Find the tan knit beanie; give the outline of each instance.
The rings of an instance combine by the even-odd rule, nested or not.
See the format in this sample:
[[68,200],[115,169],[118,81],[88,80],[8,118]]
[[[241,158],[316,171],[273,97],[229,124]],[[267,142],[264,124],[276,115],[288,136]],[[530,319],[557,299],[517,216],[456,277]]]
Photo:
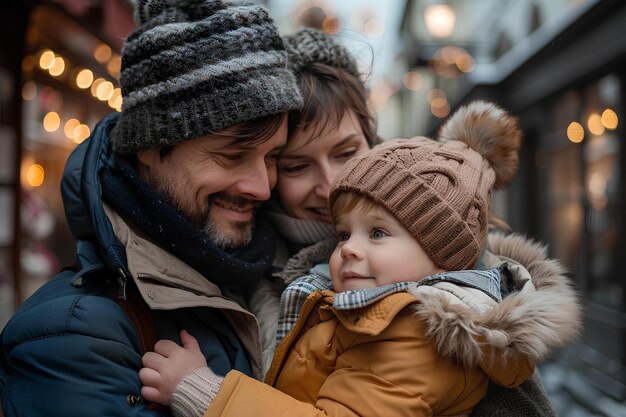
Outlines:
[[488,218],[492,204],[492,189],[499,189],[507,185],[517,170],[521,137],[517,119],[492,103],[476,101],[458,110],[441,128],[439,141],[423,137],[387,141],[371,150],[348,161],[331,186],[329,202],[332,213],[337,198],[341,192],[352,192],[363,195],[390,211],[418,241],[434,262],[444,270],[461,270],[473,268],[477,263],[486,238]]

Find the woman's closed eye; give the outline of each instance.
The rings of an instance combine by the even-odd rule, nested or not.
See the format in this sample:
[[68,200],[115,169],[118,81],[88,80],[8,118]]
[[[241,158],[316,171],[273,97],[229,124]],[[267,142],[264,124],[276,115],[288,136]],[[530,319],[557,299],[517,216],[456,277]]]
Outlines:
[[358,148],[354,147],[342,151],[336,154],[335,158],[342,160],[350,159],[351,158],[355,155],[358,150]]
[[309,164],[301,163],[297,164],[295,164],[285,165],[279,168],[281,173],[283,173],[287,175],[296,175],[301,173],[305,171],[309,166]]

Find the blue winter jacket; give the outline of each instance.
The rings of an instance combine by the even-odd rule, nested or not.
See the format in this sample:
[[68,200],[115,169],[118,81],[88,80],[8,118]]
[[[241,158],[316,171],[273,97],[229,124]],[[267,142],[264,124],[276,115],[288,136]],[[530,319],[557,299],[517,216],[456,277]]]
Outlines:
[[[98,124],[90,139],[79,146],[68,159],[62,189],[68,223],[77,241],[77,260],[79,272],[68,270],[61,272],[22,304],[0,335],[0,385],[2,405],[6,417],[71,416],[165,416],[166,412],[154,409],[140,398],[140,382],[138,377],[142,354],[139,338],[133,323],[109,294],[111,287],[120,292],[123,282],[133,279],[153,311],[158,337],[180,342],[178,336],[180,329],[185,328],[197,338],[210,367],[217,373],[223,375],[233,368],[256,377],[260,376],[260,347],[258,327],[255,317],[232,300],[222,295],[217,287],[184,264],[176,265],[177,259],[157,246],[132,234],[132,230],[119,217],[113,223],[102,204],[98,173],[109,158],[108,132],[118,115],[111,115]],[[143,245],[131,258],[128,249],[131,244]],[[157,300],[158,291],[165,291],[169,295]],[[116,237],[116,233],[127,236],[125,243]],[[181,274],[193,276],[189,285]]]

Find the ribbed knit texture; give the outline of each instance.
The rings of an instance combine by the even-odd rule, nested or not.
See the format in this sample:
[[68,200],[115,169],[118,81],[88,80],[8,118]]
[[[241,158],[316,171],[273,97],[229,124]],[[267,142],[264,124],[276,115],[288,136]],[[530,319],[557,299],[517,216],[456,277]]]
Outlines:
[[288,63],[291,70],[297,75],[313,63],[319,63],[343,69],[355,77],[359,78],[357,63],[345,47],[326,34],[318,30],[309,28],[299,30],[295,35],[284,37],[285,46],[289,54]]
[[349,160],[335,179],[331,188],[329,203],[332,208],[340,192],[350,191],[366,196],[392,213],[418,241],[433,261],[445,270],[461,270],[474,268],[478,260],[487,234],[487,220],[491,207],[493,186],[495,179],[494,172],[480,154],[458,140],[442,143],[422,137],[405,140],[389,141],[364,154]]
[[173,394],[170,406],[175,417],[202,417],[207,409],[216,398],[224,378],[216,375],[207,367],[198,369],[180,381]]
[[277,28],[266,10],[262,6],[213,0],[138,0],[136,14],[139,26],[126,40],[122,54],[121,83],[123,98],[123,108],[118,122],[111,135],[113,147],[118,152],[128,154],[206,135],[242,122],[299,109],[302,105],[302,99],[293,74],[287,68],[287,55]]
[[537,371],[532,377],[517,387],[510,389],[500,386],[491,381],[489,384],[487,394],[477,405],[472,412],[472,417],[557,417],[557,413],[552,406],[543,386]]

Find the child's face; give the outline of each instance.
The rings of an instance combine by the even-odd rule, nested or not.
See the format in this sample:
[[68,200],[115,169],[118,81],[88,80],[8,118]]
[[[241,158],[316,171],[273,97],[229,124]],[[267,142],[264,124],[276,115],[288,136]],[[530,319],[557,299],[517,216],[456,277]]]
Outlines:
[[277,165],[278,171],[277,191],[281,204],[289,215],[296,218],[323,221],[328,223],[332,221],[327,204],[330,185],[339,171],[349,159],[368,150],[369,147],[357,119],[352,110],[347,110],[338,126],[334,124],[327,126],[318,138],[311,140],[311,134],[316,131],[315,125],[306,130],[297,129],[288,140],[287,146],[280,154]]
[[339,216],[336,226],[338,244],[330,259],[330,271],[334,288],[338,292],[372,288],[399,282],[418,280],[426,276],[443,272],[429,257],[415,238],[414,239],[392,214],[382,207],[377,205],[366,212],[357,209]]

